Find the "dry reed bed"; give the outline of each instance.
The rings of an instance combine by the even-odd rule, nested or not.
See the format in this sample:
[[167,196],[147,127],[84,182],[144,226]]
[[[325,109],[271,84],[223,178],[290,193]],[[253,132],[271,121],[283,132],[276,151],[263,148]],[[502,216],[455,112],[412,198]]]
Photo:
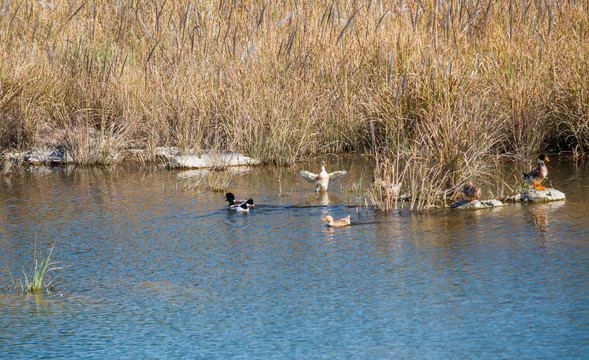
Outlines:
[[[270,162],[289,163],[311,154],[346,151],[372,151],[388,158],[399,156],[425,168],[414,173],[412,186],[419,182],[449,188],[484,170],[489,163],[486,156],[499,153],[533,153],[552,145],[580,152],[589,150],[589,0],[569,1],[540,0],[422,1],[327,1],[306,3],[269,1],[60,1],[53,7],[42,1],[4,1],[0,13],[0,146],[23,149],[46,142],[62,141],[72,148],[79,163],[107,163],[116,158],[113,154],[126,147],[154,148],[163,144],[188,148],[225,148]],[[377,175],[403,169],[377,169]]]

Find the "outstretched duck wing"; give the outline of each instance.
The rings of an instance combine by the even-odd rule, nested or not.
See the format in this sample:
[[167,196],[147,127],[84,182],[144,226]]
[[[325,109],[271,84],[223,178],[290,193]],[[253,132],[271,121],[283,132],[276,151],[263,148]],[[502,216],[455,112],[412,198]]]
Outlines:
[[343,176],[349,173],[347,172],[349,171],[336,171],[329,174],[329,177],[331,181],[334,181]]
[[298,172],[298,175],[307,181],[312,183],[316,181],[318,175],[310,172],[308,171],[303,170]]

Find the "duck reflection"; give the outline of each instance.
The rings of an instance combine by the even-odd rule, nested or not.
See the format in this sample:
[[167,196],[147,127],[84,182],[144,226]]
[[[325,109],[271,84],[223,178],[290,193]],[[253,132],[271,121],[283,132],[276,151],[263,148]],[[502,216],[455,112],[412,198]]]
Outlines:
[[330,201],[329,196],[326,191],[322,193],[320,192],[318,193],[316,193],[315,198],[316,204],[319,205],[325,206],[329,205]]
[[[304,205],[313,206],[328,206],[330,203],[330,195],[326,192],[316,192],[318,193],[310,194],[304,200]],[[336,198],[334,198],[333,202],[337,202],[339,200]]]
[[527,212],[535,226],[540,232],[545,233],[548,231],[549,227],[549,220],[548,222],[549,213],[559,208],[564,205],[565,201],[559,201],[557,202],[547,203],[545,204],[531,205],[527,207]]
[[547,209],[543,207],[541,208],[535,209],[530,211],[531,216],[533,221],[535,225],[540,231],[544,233],[547,232],[548,228],[548,222]]

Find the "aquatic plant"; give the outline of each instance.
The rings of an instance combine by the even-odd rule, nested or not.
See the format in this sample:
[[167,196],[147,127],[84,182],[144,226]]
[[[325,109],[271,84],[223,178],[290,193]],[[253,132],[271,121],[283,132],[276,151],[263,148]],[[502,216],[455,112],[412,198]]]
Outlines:
[[[446,205],[448,201],[453,201],[462,196],[461,187],[468,181],[472,181],[478,184],[501,184],[500,178],[502,172],[498,171],[498,158],[480,155],[464,156],[459,152],[451,161],[441,161],[430,151],[424,150],[417,143],[410,153],[401,148],[385,153],[379,152],[375,157],[376,162],[369,200],[376,210],[384,213],[388,213],[393,210],[401,212],[405,206],[410,211],[416,213],[425,213],[434,208]],[[502,185],[498,187],[502,193],[507,185]]]
[[[343,189],[347,193],[349,193],[351,198],[349,204],[355,206],[357,214],[362,212],[362,208],[367,202],[366,198],[365,179],[364,181],[365,176],[365,172],[366,171],[362,170],[359,177],[358,181]],[[366,206],[366,211],[368,210]]]
[[37,244],[35,240],[34,257],[33,255],[34,265],[30,277],[28,277],[23,265],[22,273],[23,277],[15,281],[9,268],[8,270],[11,280],[11,289],[18,289],[23,293],[30,293],[42,291],[44,288],[48,293],[53,289],[52,285],[56,279],[56,277],[47,283],[45,277],[48,272],[59,268],[48,268],[49,265],[55,264],[50,262],[51,255],[55,245],[52,245],[45,257],[37,258]]

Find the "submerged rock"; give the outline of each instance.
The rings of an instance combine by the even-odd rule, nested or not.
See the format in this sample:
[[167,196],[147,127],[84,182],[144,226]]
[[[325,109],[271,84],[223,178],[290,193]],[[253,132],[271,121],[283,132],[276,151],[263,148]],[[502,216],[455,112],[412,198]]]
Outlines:
[[540,189],[542,190],[534,189],[530,189],[526,190],[519,194],[514,195],[506,198],[506,201],[515,202],[542,202],[559,201],[567,199],[564,193],[558,190],[552,188]]
[[[205,177],[213,172],[213,168],[200,168],[198,169],[190,169],[178,172],[177,177],[180,179],[199,179]],[[234,174],[239,174],[251,171],[253,169],[248,166],[239,166],[237,167],[233,167],[226,169],[225,173]]]
[[240,154],[229,151],[215,151],[211,152],[204,152],[197,155],[186,155],[178,154],[171,159],[166,165],[166,167],[174,169],[187,169],[210,168],[219,168],[235,166],[244,166],[259,165],[260,161]]
[[506,205],[498,200],[493,199],[491,200],[485,200],[481,201],[477,200],[471,201],[465,200],[461,200],[448,206],[455,209],[464,210],[474,210],[491,208],[498,207]]
[[25,167],[26,172],[33,173],[39,175],[53,175],[57,174],[64,175],[71,175],[72,170],[74,169],[74,165],[57,166],[43,165],[39,165],[35,166]]

